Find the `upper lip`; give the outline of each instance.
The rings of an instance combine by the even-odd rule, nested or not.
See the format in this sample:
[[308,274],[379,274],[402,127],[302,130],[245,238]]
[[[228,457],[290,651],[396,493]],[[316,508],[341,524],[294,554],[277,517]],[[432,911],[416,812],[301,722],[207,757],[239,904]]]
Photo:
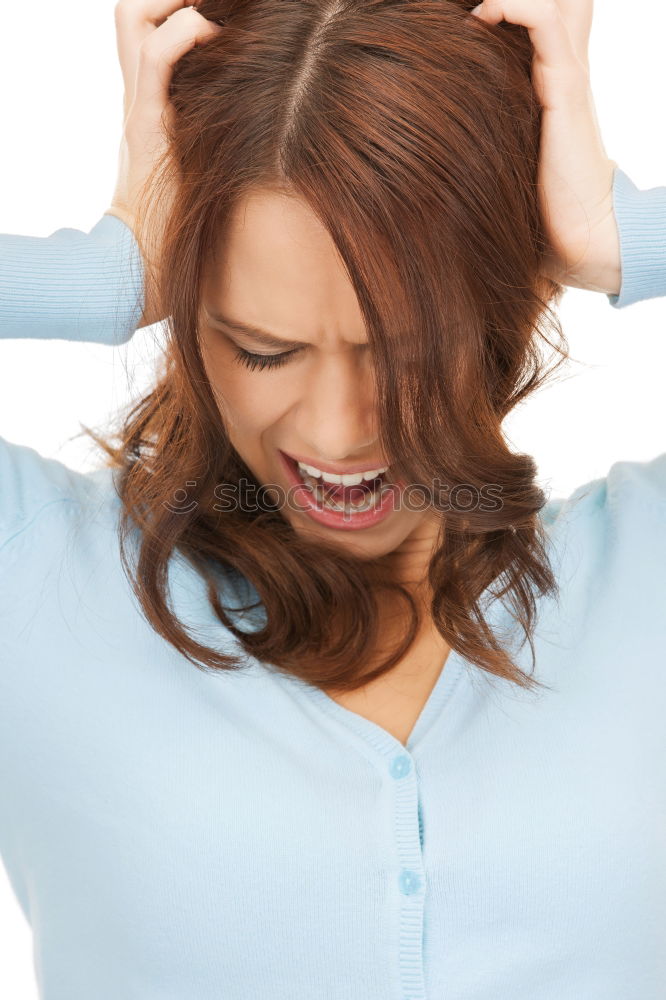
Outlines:
[[336,465],[327,463],[304,456],[283,452],[287,457],[308,466],[316,468],[322,471],[336,475],[345,475],[359,473],[387,467],[388,463],[377,461],[367,461],[347,466]]

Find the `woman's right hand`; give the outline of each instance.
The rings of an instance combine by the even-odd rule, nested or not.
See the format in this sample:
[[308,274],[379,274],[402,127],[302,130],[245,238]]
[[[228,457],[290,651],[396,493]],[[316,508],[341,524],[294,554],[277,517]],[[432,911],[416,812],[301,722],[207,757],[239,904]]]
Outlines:
[[[124,85],[124,125],[119,157],[117,182],[111,205],[105,213],[118,217],[131,229],[139,244],[144,261],[154,273],[160,254],[161,236],[169,207],[162,199],[159,206],[159,218],[154,217],[148,219],[149,245],[137,226],[138,214],[145,185],[157,162],[164,154],[166,141],[163,125],[169,121],[174,109],[167,96],[173,66],[189,50],[221,32],[220,26],[206,19],[191,6],[184,6],[183,0],[118,0],[115,9],[117,45]],[[152,292],[153,282],[146,282],[144,311],[138,328],[152,324],[164,318]]]

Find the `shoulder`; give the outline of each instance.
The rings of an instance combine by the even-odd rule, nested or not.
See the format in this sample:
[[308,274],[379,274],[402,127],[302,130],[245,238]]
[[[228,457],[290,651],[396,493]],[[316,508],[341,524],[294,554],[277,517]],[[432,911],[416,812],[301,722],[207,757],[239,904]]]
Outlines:
[[11,442],[0,437],[0,480],[2,484],[0,495],[0,546],[6,544],[14,533],[23,529],[47,505],[65,503],[77,497],[81,475],[58,460],[46,458],[32,447]]
[[575,488],[569,496],[549,499],[541,512],[541,519],[546,529],[557,529],[564,522],[584,522],[601,516],[618,525],[625,524],[640,530],[644,528],[646,518],[654,517],[658,522],[666,517],[666,452],[648,460],[620,460],[613,463],[605,476],[591,480]]
[[65,533],[65,526],[71,525],[73,514],[108,509],[115,495],[111,470],[102,468],[92,472],[84,473],[71,468],[59,460],[45,457],[32,447],[11,442],[0,437],[0,564],[7,565],[15,551],[20,548],[25,556],[28,545],[33,544],[35,556],[45,557],[44,544],[36,548],[30,539],[48,523],[47,540],[49,546],[57,546],[59,537]]
[[591,480],[577,487],[569,496],[550,499],[539,514],[550,544],[558,575],[569,581],[576,578],[593,585],[598,592],[611,586],[622,591],[626,600],[647,592],[651,603],[663,601],[666,558],[666,452],[648,460],[621,460],[613,463],[605,476]]

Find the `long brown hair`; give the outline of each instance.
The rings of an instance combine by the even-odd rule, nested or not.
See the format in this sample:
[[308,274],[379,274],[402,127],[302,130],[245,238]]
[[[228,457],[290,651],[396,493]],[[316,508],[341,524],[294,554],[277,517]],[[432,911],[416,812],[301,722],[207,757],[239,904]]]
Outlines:
[[[549,304],[563,289],[542,274],[548,247],[538,206],[537,169],[541,111],[531,85],[532,48],[526,29],[505,23],[491,28],[468,15],[472,0],[201,0],[198,11],[224,28],[218,38],[188,52],[176,65],[170,90],[175,113],[168,126],[168,151],[146,190],[146,210],[177,182],[157,277],[148,269],[167,322],[164,366],[152,391],[128,408],[111,443],[87,429],[115,468],[122,507],[119,534],[123,565],[148,622],[201,670],[240,668],[244,658],[198,643],[168,607],[167,565],[176,550],[204,577],[212,610],[249,655],[322,688],[352,690],[388,671],[412,645],[421,615],[410,591],[389,576],[383,559],[364,559],[299,535],[266,496],[257,510],[220,510],[219,488],[255,479],[229,441],[203,363],[197,324],[205,262],[217,251],[236,203],[254,188],[292,191],[305,200],[330,233],[358,297],[377,378],[380,446],[412,483],[462,484],[477,501],[493,483],[502,503],[443,504],[440,531],[427,576],[433,622],[448,644],[481,669],[527,688],[542,686],[518,667],[484,618],[483,594],[502,599],[532,648],[538,594],[558,594],[538,513],[546,501],[532,456],[511,452],[502,431],[502,420],[569,356],[563,332]],[[260,620],[248,631],[222,599],[221,581],[251,583]],[[379,594],[395,612],[391,646],[383,646]],[[141,532],[136,567],[127,558],[126,539],[133,526]],[[188,483],[188,510],[168,503]],[[544,362],[543,343],[559,358],[550,370]]]

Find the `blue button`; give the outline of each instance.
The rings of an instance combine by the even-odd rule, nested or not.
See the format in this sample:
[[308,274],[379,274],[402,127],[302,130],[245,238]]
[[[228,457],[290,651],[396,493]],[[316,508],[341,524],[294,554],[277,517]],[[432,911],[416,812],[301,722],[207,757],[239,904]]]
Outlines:
[[403,869],[400,875],[399,882],[401,892],[406,895],[410,895],[419,891],[421,887],[421,881],[417,873],[409,870]]
[[403,777],[409,773],[411,769],[411,761],[408,755],[401,755],[393,759],[390,768],[390,772],[393,777],[397,779]]

